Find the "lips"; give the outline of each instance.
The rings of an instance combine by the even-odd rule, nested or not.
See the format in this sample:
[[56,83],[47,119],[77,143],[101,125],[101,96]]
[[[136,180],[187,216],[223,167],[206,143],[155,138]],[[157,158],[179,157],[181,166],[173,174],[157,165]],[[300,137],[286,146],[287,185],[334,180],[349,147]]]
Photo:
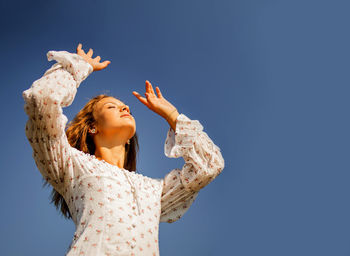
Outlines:
[[130,116],[132,115],[129,114],[124,114],[119,117]]

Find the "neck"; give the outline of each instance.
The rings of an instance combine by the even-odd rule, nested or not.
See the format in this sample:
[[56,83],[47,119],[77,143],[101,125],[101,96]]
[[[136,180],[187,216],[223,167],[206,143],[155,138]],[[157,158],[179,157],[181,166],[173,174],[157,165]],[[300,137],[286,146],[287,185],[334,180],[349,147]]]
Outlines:
[[95,157],[100,160],[104,160],[110,164],[117,166],[122,169],[124,168],[125,154],[126,154],[125,150],[125,146],[121,144],[113,146],[97,146],[95,152]]

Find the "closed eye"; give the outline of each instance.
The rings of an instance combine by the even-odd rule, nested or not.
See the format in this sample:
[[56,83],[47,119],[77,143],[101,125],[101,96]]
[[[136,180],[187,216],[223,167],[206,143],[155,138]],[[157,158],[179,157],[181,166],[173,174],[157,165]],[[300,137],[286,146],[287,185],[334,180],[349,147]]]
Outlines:
[[110,106],[107,108],[115,108],[115,106]]

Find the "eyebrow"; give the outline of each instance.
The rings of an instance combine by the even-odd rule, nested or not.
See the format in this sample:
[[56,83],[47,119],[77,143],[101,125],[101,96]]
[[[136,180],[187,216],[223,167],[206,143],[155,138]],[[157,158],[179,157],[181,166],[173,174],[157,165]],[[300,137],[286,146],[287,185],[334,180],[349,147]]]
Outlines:
[[126,104],[120,105],[119,105],[114,102],[105,102],[102,106],[102,108],[105,104],[110,103],[111,103],[118,106],[126,106]]

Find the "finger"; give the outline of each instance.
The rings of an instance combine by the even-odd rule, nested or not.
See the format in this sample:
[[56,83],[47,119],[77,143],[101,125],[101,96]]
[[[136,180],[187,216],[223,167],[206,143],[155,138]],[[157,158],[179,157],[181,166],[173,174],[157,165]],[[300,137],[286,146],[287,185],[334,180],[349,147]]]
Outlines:
[[96,66],[97,66],[99,70],[106,68],[110,63],[110,61],[105,61],[101,63],[97,63]]
[[77,47],[77,50],[82,50],[82,43],[79,43]]
[[81,48],[77,49],[77,53],[81,55],[81,54],[85,55],[86,54],[84,50],[80,47]]
[[151,83],[149,83],[150,87],[150,90],[152,94],[156,94],[155,93],[153,89],[153,87]]
[[102,57],[98,56],[93,59],[94,60],[98,62],[102,59],[100,58]]
[[154,94],[154,92],[151,84],[147,79],[146,82],[146,91],[149,93]]
[[79,43],[76,50],[77,50],[78,53],[81,49],[82,47],[82,45],[83,44]]
[[87,54],[87,56],[92,57],[93,53],[93,52],[92,48],[90,48]]
[[148,102],[146,98],[142,97],[140,94],[135,91],[133,91],[133,93],[141,102],[147,106],[148,106]]
[[147,79],[145,82],[145,86],[146,92],[149,92],[150,91],[149,86],[149,82]]
[[163,98],[163,96],[158,86],[156,88],[157,93],[159,98]]
[[111,62],[107,60],[103,62],[102,61],[102,65],[105,67],[107,67]]

